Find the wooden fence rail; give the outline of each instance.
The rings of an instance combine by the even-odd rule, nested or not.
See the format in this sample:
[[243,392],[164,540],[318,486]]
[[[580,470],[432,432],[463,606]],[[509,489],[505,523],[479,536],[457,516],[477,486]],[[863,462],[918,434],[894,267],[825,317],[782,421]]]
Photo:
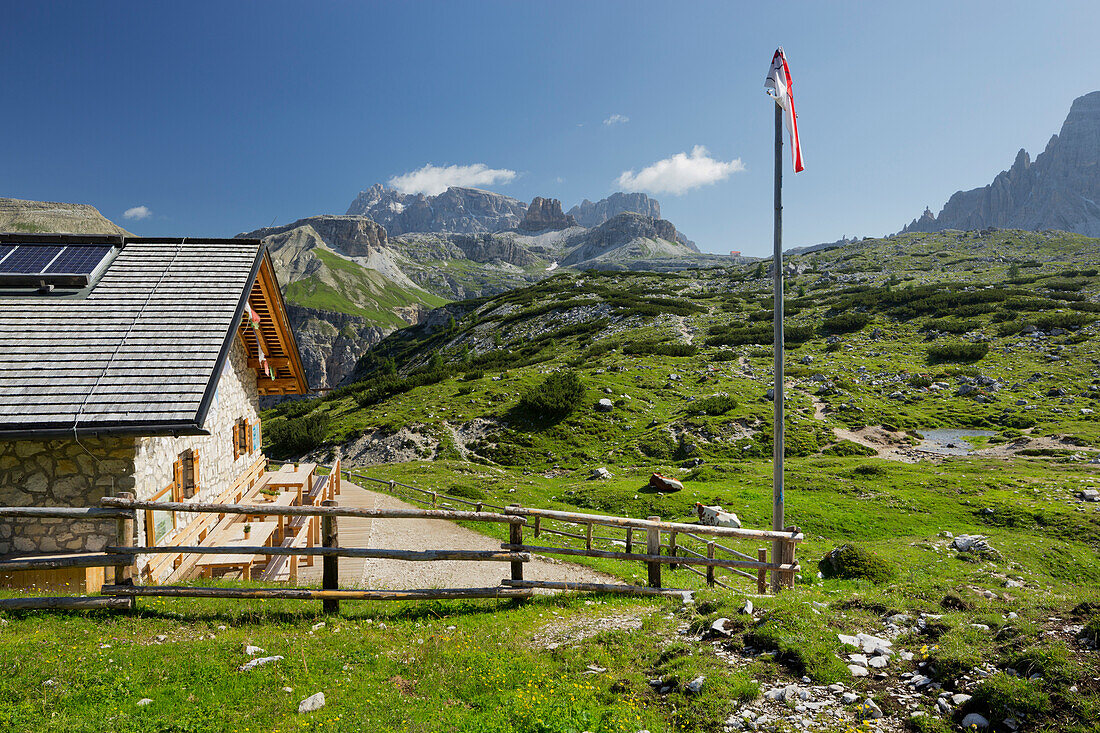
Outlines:
[[[97,552],[24,553],[0,558],[0,572],[87,567],[114,567],[114,583],[104,584],[101,597],[0,599],[0,611],[21,608],[131,608],[139,596],[321,600],[325,612],[338,612],[340,600],[397,600],[471,598],[527,598],[537,589],[572,590],[651,595],[681,593],[685,590],[662,587],[662,568],[684,570],[704,578],[708,585],[730,587],[716,577],[715,570],[756,582],[757,593],[766,593],[766,574],[771,573],[788,586],[799,569],[794,550],[804,535],[796,528],[777,531],[716,527],[667,521],[654,516],[646,519],[529,508],[516,505],[506,507],[455,497],[393,481],[348,472],[349,477],[415,492],[419,503],[432,505],[430,509],[362,509],[340,506],[332,499],[319,506],[281,506],[136,500],[129,492],[102,499],[99,507],[0,507],[0,516],[27,519],[56,518],[73,521],[115,520],[116,542]],[[322,588],[222,588],[134,584],[138,557],[163,554],[257,557],[322,557]],[[138,545],[134,527],[139,511],[177,512],[255,517],[316,517],[321,519],[320,546],[288,544],[270,546]],[[398,550],[339,546],[338,518],[343,517],[378,520],[431,519],[508,524],[508,540],[497,550]],[[338,559],[342,557],[410,561],[463,561],[508,563],[511,571],[500,587],[396,590],[340,589]],[[536,554],[597,558],[643,563],[647,569],[647,585],[558,582],[524,579],[524,567]],[[754,555],[720,544],[717,540],[779,541],[780,550],[769,562],[767,550],[759,547]],[[524,539],[524,526],[533,526],[535,539],[543,535],[563,538],[562,546],[536,544]],[[454,505],[472,507],[474,511],[450,508]]]

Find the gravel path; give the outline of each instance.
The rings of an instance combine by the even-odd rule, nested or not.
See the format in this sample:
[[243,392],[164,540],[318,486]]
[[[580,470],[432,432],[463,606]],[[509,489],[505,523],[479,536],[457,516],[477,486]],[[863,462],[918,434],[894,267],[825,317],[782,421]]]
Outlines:
[[[353,558],[340,558],[341,586],[380,589],[396,589],[497,586],[503,578],[509,577],[509,563],[457,561],[416,562]],[[461,549],[500,550],[499,541],[445,520],[401,519],[378,520],[342,517],[338,521],[339,542],[342,546],[384,549]],[[524,579],[537,580],[612,583],[621,581],[579,565],[540,558],[525,564]],[[419,508],[382,493],[369,491],[347,481],[342,481],[342,494],[336,499],[341,506],[375,509]],[[302,583],[320,582],[321,564],[318,560],[312,568],[302,567],[298,573]]]

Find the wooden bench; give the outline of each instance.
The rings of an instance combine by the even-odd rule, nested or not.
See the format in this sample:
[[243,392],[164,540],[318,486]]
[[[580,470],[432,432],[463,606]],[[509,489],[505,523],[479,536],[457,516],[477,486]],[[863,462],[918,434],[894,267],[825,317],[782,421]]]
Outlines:
[[[296,582],[299,561],[311,567],[313,563],[313,556],[294,556],[280,555],[273,557],[261,573],[260,578],[265,581],[272,582]],[[311,522],[305,521],[299,523],[297,530],[292,534],[288,533],[279,546],[284,547],[312,547],[313,545],[310,529]],[[307,517],[295,517],[295,519],[309,520],[315,518]]]

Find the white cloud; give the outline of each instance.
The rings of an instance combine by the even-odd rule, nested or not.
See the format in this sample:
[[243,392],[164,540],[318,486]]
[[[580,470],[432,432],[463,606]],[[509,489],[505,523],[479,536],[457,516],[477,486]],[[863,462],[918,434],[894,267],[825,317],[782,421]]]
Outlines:
[[423,193],[429,195],[436,195],[442,193],[450,186],[468,187],[487,186],[499,183],[507,183],[515,179],[517,172],[506,169],[491,169],[482,163],[469,165],[436,166],[428,163],[421,168],[389,179],[389,185],[401,192],[408,194]]
[[146,206],[142,205],[129,208],[124,212],[123,217],[129,220],[139,220],[146,219],[152,216],[152,211]]
[[618,186],[625,191],[643,191],[651,193],[667,193],[679,195],[698,187],[715,183],[728,178],[731,174],[744,170],[744,166],[739,158],[726,162],[711,158],[707,149],[701,145],[695,145],[690,154],[680,153],[654,163],[636,173],[632,170],[623,172],[617,179]]
[[610,126],[618,124],[623,124],[629,122],[629,117],[617,113],[611,115],[602,122],[606,126]]

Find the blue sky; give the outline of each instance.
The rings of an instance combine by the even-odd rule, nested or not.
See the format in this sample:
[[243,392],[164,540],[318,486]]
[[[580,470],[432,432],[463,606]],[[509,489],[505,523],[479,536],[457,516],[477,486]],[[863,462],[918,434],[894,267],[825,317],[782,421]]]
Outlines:
[[[560,198],[565,206],[611,194],[625,171],[634,171],[640,185],[661,185],[661,176],[638,176],[647,166],[704,145],[718,180],[680,193],[655,193],[666,217],[707,251],[765,254],[771,248],[772,110],[762,86],[773,49],[784,44],[791,65],[807,170],[785,176],[785,244],[793,246],[896,231],[929,205],[936,211],[955,190],[986,184],[1025,147],[1035,156],[1058,129],[1074,97],[1100,88],[1099,5],[1094,2],[760,3],[708,2],[410,2],[28,3],[0,0],[5,30],[0,50],[5,103],[0,122],[0,196],[89,203],[135,233],[222,236],[321,213],[343,213],[359,190],[426,166],[481,165],[515,174],[486,187],[528,201],[536,195]],[[123,218],[139,206],[145,218]]]

